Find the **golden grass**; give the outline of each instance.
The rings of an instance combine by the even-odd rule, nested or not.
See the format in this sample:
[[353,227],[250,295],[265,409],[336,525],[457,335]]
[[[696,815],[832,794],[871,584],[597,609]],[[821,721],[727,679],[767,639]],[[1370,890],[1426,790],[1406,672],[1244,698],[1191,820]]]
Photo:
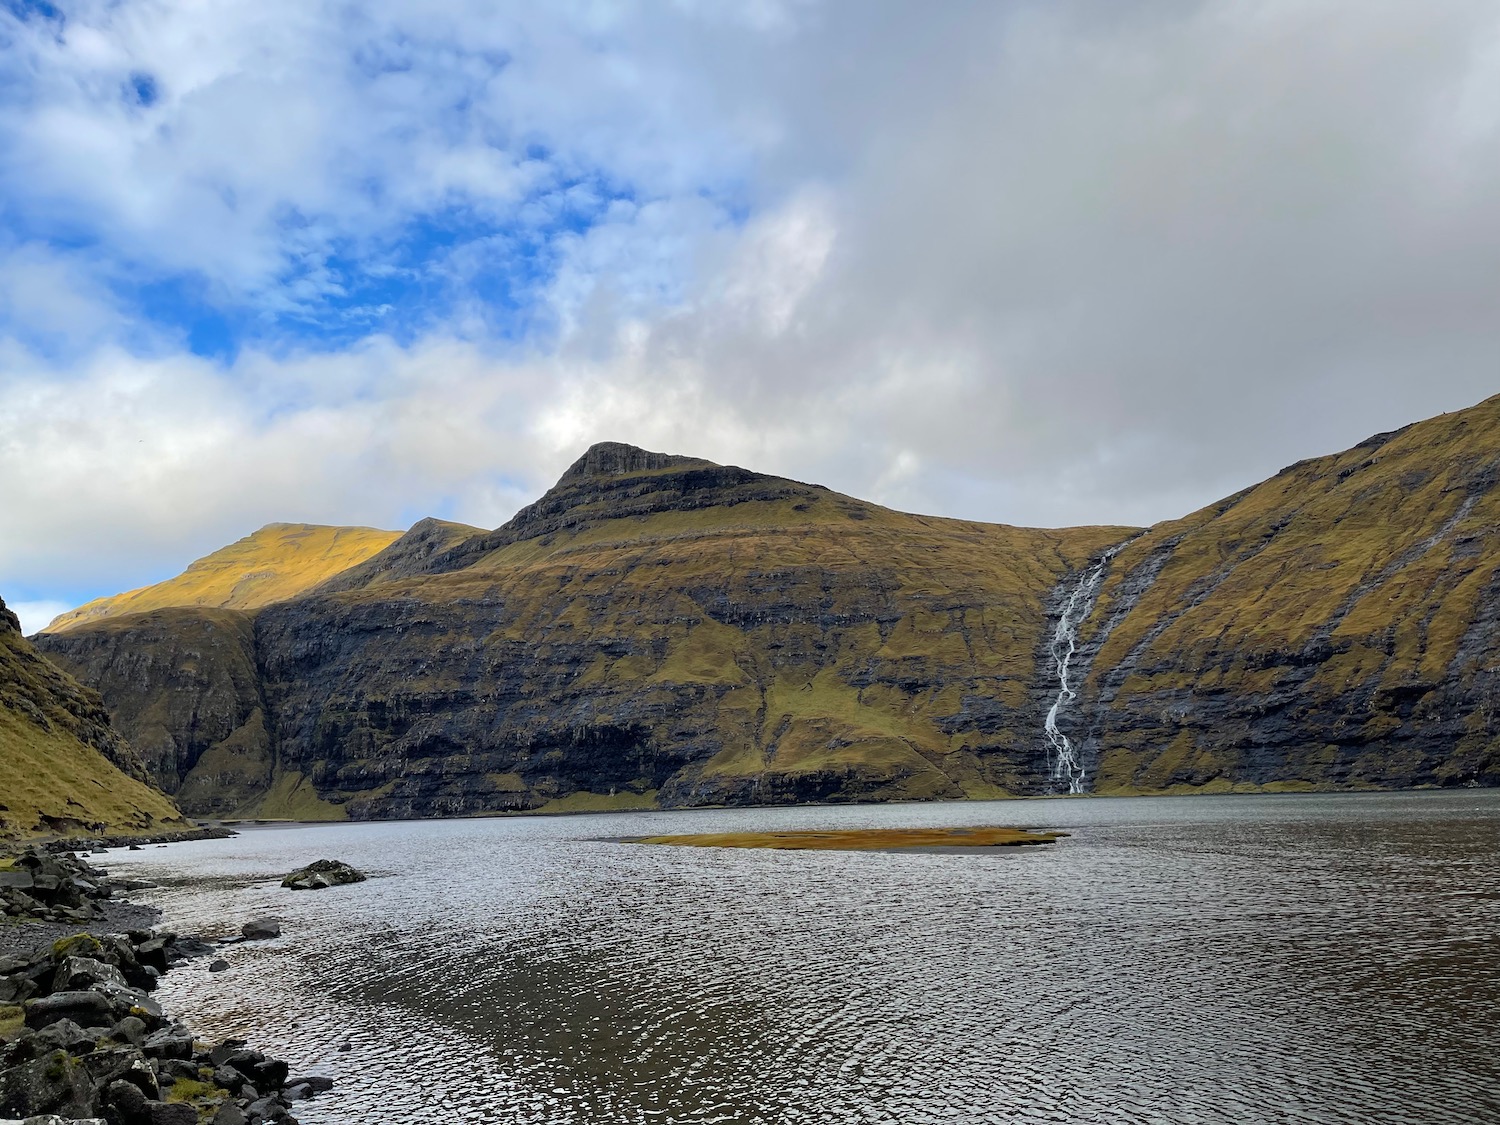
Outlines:
[[633,838],[625,842],[674,846],[745,848],[783,850],[822,850],[861,851],[949,847],[977,848],[1026,846],[1052,843],[1067,833],[1033,831],[1010,827],[965,827],[959,828],[865,829],[847,830],[686,834]]
[[158,584],[95,600],[55,619],[46,631],[58,632],[101,619],[172,607],[202,607],[252,609],[297,596],[339,573],[365,561],[394,542],[402,533],[362,527],[338,527],[298,524],[272,524],[191,564],[181,575]]

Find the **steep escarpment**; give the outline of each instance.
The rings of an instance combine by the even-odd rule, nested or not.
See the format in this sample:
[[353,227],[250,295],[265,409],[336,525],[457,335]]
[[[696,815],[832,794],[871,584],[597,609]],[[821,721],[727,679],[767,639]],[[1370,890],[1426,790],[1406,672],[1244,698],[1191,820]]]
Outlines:
[[111,721],[143,761],[152,783],[198,814],[223,815],[237,810],[269,789],[274,760],[261,699],[252,616],[237,610],[175,607],[107,620],[36,638],[49,658],[98,690],[109,701]]
[[[116,722],[144,751],[156,776],[192,810],[309,817],[403,817],[513,810],[941,798],[1055,790],[1043,720],[1059,693],[1057,654],[1066,650],[1075,697],[1061,699],[1056,730],[1077,748],[1085,789],[1114,793],[1495,784],[1500,690],[1500,398],[1306,463],[1182,519],[1149,528],[1026,529],[900,514],[817,486],[610,443],[590,450],[538,501],[492,532],[427,520],[381,550],[293,596],[247,611],[181,607],[87,624],[39,640],[46,651],[104,694]],[[1057,644],[1058,623],[1071,604],[1078,628]],[[1088,575],[1089,598],[1069,597]]]
[[0,838],[53,832],[70,833],[92,824],[117,833],[142,832],[165,825],[180,826],[183,820],[171,801],[146,784],[147,772],[130,748],[110,726],[108,714],[98,694],[82,686],[36,652],[21,635],[18,619],[0,602]]
[[369,528],[279,523],[265,526],[253,534],[192,563],[182,574],[164,582],[93,601],[60,616],[48,625],[47,633],[59,633],[86,623],[165,608],[194,606],[248,610],[296,596],[380,553],[398,538],[400,533]]
[[1344,453],[1292,465],[1271,480],[1185,518],[1155,528],[1120,551],[1082,636],[1083,689],[1066,726],[1094,764],[1095,790],[1151,792],[1182,787],[1395,787],[1499,783],[1500,702],[1500,398],[1475,407],[1377,436]]
[[[241,811],[309,816],[414,816],[514,809],[975,796],[1036,790],[1045,774],[1045,755],[1034,739],[1039,700],[1031,685],[1043,600],[1062,577],[1126,532],[1119,528],[1037,531],[900,514],[813,486],[693,459],[605,445],[590,451],[545,496],[493,533],[427,527],[308,595],[259,609],[250,641],[212,656],[202,638],[212,623],[200,609],[138,617],[41,639],[50,654],[103,687],[122,726],[145,746],[184,748],[181,798],[191,809],[205,806],[188,781],[226,758],[222,732],[262,718],[274,761],[269,787]],[[257,680],[252,694],[239,670],[254,664]]]

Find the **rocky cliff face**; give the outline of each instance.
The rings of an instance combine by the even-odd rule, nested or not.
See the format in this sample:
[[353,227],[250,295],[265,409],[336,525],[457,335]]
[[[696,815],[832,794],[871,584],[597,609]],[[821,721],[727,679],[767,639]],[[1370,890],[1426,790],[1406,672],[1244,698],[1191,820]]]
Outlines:
[[1047,767],[1034,737],[1038,700],[1031,684],[1049,590],[1123,530],[1035,531],[899,514],[812,486],[705,462],[608,445],[591,450],[538,502],[492,533],[427,525],[310,594],[256,611],[247,636],[220,611],[177,609],[41,637],[48,654],[104,689],[122,729],[147,750],[158,776],[190,808],[307,816],[415,816],[512,809],[976,796],[1037,789]]
[[1152,528],[1021,529],[899,514],[812,485],[611,444],[589,450],[544,497],[492,532],[426,520],[378,553],[294,597],[245,614],[205,609],[162,611],[40,638],[45,651],[103,691],[116,720],[190,809],[299,816],[423,816],[505,810],[984,796],[1049,789],[1043,718],[1058,692],[1050,639],[1073,584],[1113,546],[1094,606],[1079,627],[1073,678],[1081,694],[1060,713],[1060,727],[1080,747],[1090,788],[1107,793],[1496,783],[1496,709],[1500,399],[1307,463],[1191,516]]
[[110,726],[108,714],[97,692],[84,688],[39,654],[21,635],[18,621],[0,600],[0,838],[52,832],[71,833],[95,824],[113,832],[145,831],[160,826],[180,826],[183,822],[172,802],[146,785],[147,771],[131,749]]
[[101,692],[110,703],[113,725],[127,737],[152,783],[201,815],[228,815],[267,791],[272,781],[273,756],[260,691],[252,616],[236,610],[175,608],[128,616],[37,638],[49,657]]
[[1500,404],[1500,399],[1373,438],[1342,454],[1298,463],[1268,481],[1183,519],[1156,527],[1120,551],[1082,636],[1083,691],[1065,723],[1093,765],[1095,790],[1120,792],[1246,788],[1395,787],[1499,784],[1500,697]]

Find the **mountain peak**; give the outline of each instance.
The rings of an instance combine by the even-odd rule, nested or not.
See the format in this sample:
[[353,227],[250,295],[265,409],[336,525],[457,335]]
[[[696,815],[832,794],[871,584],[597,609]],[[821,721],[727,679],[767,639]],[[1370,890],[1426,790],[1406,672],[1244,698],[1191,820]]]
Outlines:
[[693,466],[708,467],[714,464],[703,459],[650,451],[629,444],[616,442],[601,442],[593,445],[565,471],[558,483],[582,478],[616,476]]

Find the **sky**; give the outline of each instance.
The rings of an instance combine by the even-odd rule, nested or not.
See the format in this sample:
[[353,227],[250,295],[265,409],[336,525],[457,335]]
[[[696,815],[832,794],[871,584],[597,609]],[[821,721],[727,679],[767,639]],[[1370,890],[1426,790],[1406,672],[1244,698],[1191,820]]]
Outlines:
[[1500,8],[1490,0],[944,0],[688,0],[497,3],[492,0],[0,0],[0,593],[33,632],[63,608],[178,573],[187,562],[274,520],[403,527],[428,514],[493,528],[541,492],[593,441],[617,440],[808,480],[905,510],[1029,525],[1144,524],[1178,516],[1308,457],[1500,392]]

